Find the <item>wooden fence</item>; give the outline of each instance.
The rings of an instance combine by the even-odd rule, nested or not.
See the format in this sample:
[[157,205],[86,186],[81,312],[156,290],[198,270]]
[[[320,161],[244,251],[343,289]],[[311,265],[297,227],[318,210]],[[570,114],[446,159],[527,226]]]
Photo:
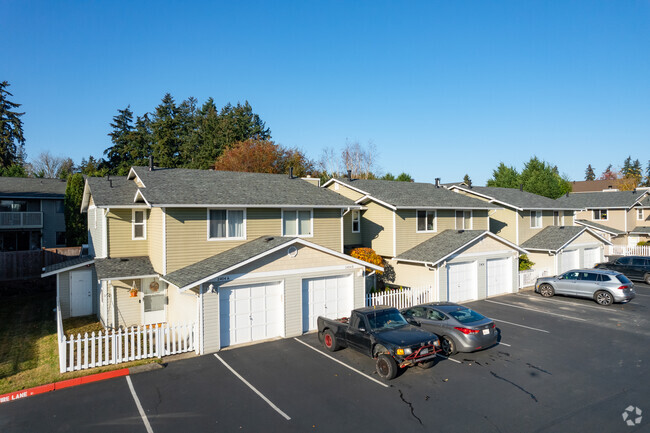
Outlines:
[[72,257],[80,256],[81,247],[70,247],[68,248],[58,248],[23,251],[0,252],[0,281],[7,280],[14,280],[40,277],[43,267],[62,262]]

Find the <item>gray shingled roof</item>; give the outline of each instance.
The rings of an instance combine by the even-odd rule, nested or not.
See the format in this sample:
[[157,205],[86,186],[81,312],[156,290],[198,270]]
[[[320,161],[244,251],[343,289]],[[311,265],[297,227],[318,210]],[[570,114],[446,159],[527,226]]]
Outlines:
[[253,257],[257,256],[273,249],[281,245],[288,243],[297,238],[291,237],[283,237],[263,236],[261,237],[208,258],[201,261],[178,270],[164,276],[165,280],[173,284],[179,288],[183,288],[243,262]]
[[67,184],[65,180],[53,179],[25,178],[8,177],[0,177],[0,197],[27,198],[58,199],[63,199],[64,197]]
[[346,178],[338,179],[337,180],[353,188],[360,190],[377,199],[398,208],[415,208],[419,207],[465,209],[496,209],[500,206],[459,194],[442,187],[437,188],[434,184],[427,183],[405,182],[398,181],[354,179],[351,181]]
[[521,247],[528,250],[558,251],[563,246],[572,239],[577,236],[583,231],[587,230],[587,228],[583,226],[548,226],[534,236],[523,243]]
[[62,262],[47,266],[42,268],[42,274],[50,273],[64,269],[86,263],[90,264],[94,259],[89,256],[81,256],[77,257],[71,258]]
[[108,279],[131,278],[146,276],[157,275],[148,257],[130,257],[126,258],[117,258],[95,259],[95,266],[98,279]]
[[577,210],[582,207],[569,205],[561,205],[555,200],[550,198],[513,188],[489,187],[474,186],[470,188],[461,186],[465,190],[486,196],[506,204],[513,206],[517,208],[526,210],[531,209],[538,209],[557,210],[562,209]]
[[601,224],[590,221],[578,219],[576,219],[575,222],[582,225],[593,228],[597,230],[601,230],[606,232],[613,233],[617,235],[621,235],[625,234],[625,232],[618,229],[614,228]]
[[603,192],[570,193],[568,197],[565,195],[555,200],[563,206],[574,206],[583,209],[606,208],[629,208],[647,191],[605,191]]
[[126,177],[90,177],[86,179],[96,206],[131,206],[144,205],[134,203],[134,198],[138,189],[134,181],[125,179]]
[[436,263],[448,256],[457,250],[477,239],[487,232],[479,230],[466,230],[462,231],[452,230],[445,230],[431,239],[425,241],[397,256],[396,260],[406,260],[430,263]]
[[638,226],[634,228],[630,233],[635,234],[645,234],[650,235],[650,227],[642,227]]

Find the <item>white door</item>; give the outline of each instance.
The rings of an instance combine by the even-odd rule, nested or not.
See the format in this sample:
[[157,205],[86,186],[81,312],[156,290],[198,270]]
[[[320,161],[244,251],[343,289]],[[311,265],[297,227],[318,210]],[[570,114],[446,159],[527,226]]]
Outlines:
[[245,286],[225,287],[219,288],[220,306],[220,329],[221,347],[266,339],[281,336],[283,332],[284,317],[282,283],[276,282]]
[[70,317],[83,316],[92,314],[92,270],[82,270],[80,271],[70,271]]
[[513,276],[512,262],[512,258],[502,258],[498,259],[487,259],[487,274],[486,278],[487,284],[487,296],[492,296],[512,292],[512,274]]
[[584,268],[593,268],[596,264],[600,262],[600,250],[599,246],[594,248],[586,248],[584,251]]
[[477,282],[477,271],[476,262],[467,262],[465,263],[449,264],[447,268],[447,278],[448,300],[451,302],[458,302],[478,299]]
[[572,250],[570,251],[563,251],[561,255],[561,265],[560,274],[570,270],[579,268],[579,250]]
[[143,296],[142,300],[143,310],[143,323],[146,325],[163,323],[166,322],[166,283],[150,278],[148,279],[143,279],[141,283]]
[[349,317],[351,311],[354,307],[353,296],[353,279],[351,274],[343,276],[303,279],[302,285],[303,321],[303,332],[308,332],[317,328],[317,317],[322,316],[330,319],[334,319],[342,317]]

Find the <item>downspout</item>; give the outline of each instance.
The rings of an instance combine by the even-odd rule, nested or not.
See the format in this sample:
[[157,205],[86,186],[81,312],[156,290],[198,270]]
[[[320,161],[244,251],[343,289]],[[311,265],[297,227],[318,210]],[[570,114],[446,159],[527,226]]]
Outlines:
[[344,216],[350,211],[350,207],[348,207],[345,211],[341,210],[341,253],[344,253]]
[[108,222],[107,215],[110,211],[110,208],[105,208],[103,214],[103,258],[108,258]]
[[166,230],[166,208],[163,207],[162,210],[162,259],[162,265],[163,275],[167,275],[167,265]]

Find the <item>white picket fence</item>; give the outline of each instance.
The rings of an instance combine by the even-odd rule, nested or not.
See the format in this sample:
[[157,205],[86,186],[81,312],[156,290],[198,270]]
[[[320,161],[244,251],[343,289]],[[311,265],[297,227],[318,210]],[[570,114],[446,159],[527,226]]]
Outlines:
[[411,306],[435,301],[433,286],[425,286],[423,287],[401,288],[383,291],[366,295],[366,306],[386,305],[398,308],[407,308]]
[[548,276],[549,274],[548,270],[545,269],[541,270],[531,269],[529,270],[519,271],[519,275],[518,277],[519,283],[518,288],[521,289],[525,287],[533,286],[538,278]]
[[89,333],[66,336],[63,331],[60,306],[57,304],[57,326],[59,346],[59,364],[61,373],[155,357],[159,358],[164,356],[188,352],[195,350],[195,328],[193,324],[130,327],[124,330],[111,330]]
[[645,256],[650,256],[650,246],[629,246],[614,245],[608,246],[609,252],[605,255],[616,256],[628,256],[632,255]]

